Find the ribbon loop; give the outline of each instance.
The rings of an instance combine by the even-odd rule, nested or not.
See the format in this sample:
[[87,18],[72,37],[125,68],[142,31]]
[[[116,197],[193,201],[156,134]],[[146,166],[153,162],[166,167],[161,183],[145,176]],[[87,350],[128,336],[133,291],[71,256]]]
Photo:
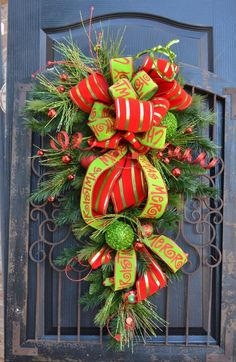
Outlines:
[[90,165],[84,178],[83,184],[81,192],[81,198],[80,202],[81,214],[85,222],[90,225],[96,229],[103,227],[106,223],[106,221],[102,215],[96,213],[93,209],[93,203],[92,203],[95,185],[100,175],[105,171],[109,169],[116,163],[126,154],[127,150],[125,148],[121,148],[114,151],[110,151],[103,155],[95,159]]
[[166,127],[161,127],[153,126],[152,128],[141,137],[137,137],[140,143],[151,148],[156,149],[163,149],[165,145],[166,135]]
[[135,91],[132,86],[132,85],[128,79],[122,78],[124,79],[121,79],[117,82],[113,84],[113,85],[109,87],[109,92],[111,95],[113,99],[115,99],[121,97],[127,99],[137,99],[138,97]]
[[135,99],[116,98],[115,101],[116,117],[115,128],[119,130],[125,131],[138,132],[145,132],[149,130],[152,126],[154,113],[154,107],[152,103],[148,101],[142,101]]
[[82,110],[87,113],[90,113],[91,110],[95,101],[101,101],[107,104],[111,104],[111,100],[108,94],[108,84],[105,77],[101,73],[95,72],[91,74],[86,78],[82,79],[78,84],[70,89],[68,94],[73,102]]
[[121,79],[124,78],[126,78],[131,81],[134,70],[134,61],[132,57],[124,57],[122,58],[115,58],[111,59],[110,64],[110,70],[111,76],[113,83],[115,83]]
[[158,88],[157,84],[153,81],[151,77],[143,70],[141,70],[136,73],[131,82],[136,92],[141,100],[149,100],[156,92]]

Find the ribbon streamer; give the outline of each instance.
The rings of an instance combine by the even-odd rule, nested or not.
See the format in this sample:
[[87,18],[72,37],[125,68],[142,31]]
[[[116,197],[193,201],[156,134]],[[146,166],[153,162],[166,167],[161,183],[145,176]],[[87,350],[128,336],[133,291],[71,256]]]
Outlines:
[[139,216],[139,218],[160,218],[165,211],[168,204],[168,195],[166,186],[162,177],[159,171],[153,166],[151,164],[148,160],[144,155],[139,155],[139,162],[145,175],[148,188],[148,194],[146,203],[145,207]]
[[161,236],[154,236],[148,239],[146,237],[143,241],[147,247],[151,250],[163,260],[170,268],[174,273],[178,271],[187,261],[187,255],[183,251],[174,241],[167,237],[163,235],[159,235]]
[[114,265],[115,265],[114,276],[114,289],[115,291],[132,287],[135,282],[136,274],[136,266],[137,262],[136,257],[136,253],[134,249],[129,249],[131,250],[123,250],[117,251],[115,258]]
[[136,289],[135,293],[136,297],[136,301],[137,303],[143,300],[152,295],[156,292],[161,288],[165,287],[167,283],[166,277],[161,268],[155,259],[151,255],[144,245],[141,244],[140,249],[137,244],[141,243],[136,243],[136,247],[143,256],[148,264],[148,268],[142,276],[137,279],[136,284]]

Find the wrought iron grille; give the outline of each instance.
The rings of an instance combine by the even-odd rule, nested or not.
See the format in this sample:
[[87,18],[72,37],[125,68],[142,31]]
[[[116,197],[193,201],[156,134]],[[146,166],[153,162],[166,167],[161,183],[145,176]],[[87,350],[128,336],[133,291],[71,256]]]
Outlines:
[[[216,168],[203,177],[206,183],[216,187],[218,191],[218,199],[200,199],[186,200],[183,211],[184,215],[183,221],[179,223],[178,230],[174,237],[189,255],[189,262],[183,269],[183,277],[179,280],[165,288],[156,296],[152,298],[161,316],[169,322],[168,326],[157,332],[158,337],[146,340],[150,343],[154,343],[166,345],[171,343],[185,345],[198,344],[202,345],[217,344],[219,340],[220,318],[221,252],[223,209],[223,148],[219,148],[219,155],[220,161]],[[102,344],[105,339],[106,330],[100,330],[94,326],[93,321],[96,311],[83,313],[79,302],[80,296],[88,289],[87,282],[73,283],[66,278],[64,272],[55,265],[54,260],[65,247],[77,245],[69,227],[57,228],[52,219],[58,211],[59,206],[55,201],[52,205],[43,204],[37,205],[31,202],[28,283],[27,337],[32,340],[70,341],[80,343],[93,343]],[[205,95],[206,106],[215,111],[217,116],[217,123],[206,130],[206,134],[213,138],[216,143],[222,147],[224,143],[223,134],[225,114],[224,98],[217,95],[188,86],[187,90],[192,93]],[[34,189],[41,179],[47,176],[40,167],[37,160],[33,158],[32,165],[32,189]],[[40,144],[41,140],[34,135],[34,143]],[[79,270],[78,279],[82,275],[83,270]]]

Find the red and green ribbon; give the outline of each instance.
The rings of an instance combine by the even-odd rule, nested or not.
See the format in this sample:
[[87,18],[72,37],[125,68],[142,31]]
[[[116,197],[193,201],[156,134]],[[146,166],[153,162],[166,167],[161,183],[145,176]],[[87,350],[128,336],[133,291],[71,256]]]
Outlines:
[[107,223],[103,216],[98,214],[93,210],[93,196],[95,185],[100,175],[104,172],[109,169],[123,157],[127,152],[126,148],[121,148],[114,151],[110,151],[96,159],[91,163],[84,178],[81,194],[80,207],[82,216],[85,222],[96,229],[103,227]]
[[145,175],[146,180],[148,189],[148,193],[145,207],[144,208],[138,218],[160,218],[165,211],[168,203],[168,194],[166,186],[164,181],[159,171],[153,166],[144,155],[139,155],[139,162]]
[[136,264],[137,262],[136,257],[136,253],[134,249],[129,249],[131,250],[125,250],[117,251],[115,258],[114,265],[115,266],[114,273],[114,289],[115,291],[132,287],[135,282],[136,276]]
[[185,253],[183,251],[173,240],[163,235],[158,235],[160,236],[155,236],[148,238],[150,239],[144,238],[144,242],[149,249],[151,250],[163,260],[175,274],[187,261],[188,259],[186,258],[189,256]]

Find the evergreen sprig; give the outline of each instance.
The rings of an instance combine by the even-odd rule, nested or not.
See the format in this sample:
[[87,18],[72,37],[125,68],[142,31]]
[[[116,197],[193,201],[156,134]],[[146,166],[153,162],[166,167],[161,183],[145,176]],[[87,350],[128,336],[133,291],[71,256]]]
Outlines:
[[[90,56],[82,52],[72,38],[65,39],[62,43],[56,42],[54,49],[58,60],[63,57],[63,61],[51,62],[51,66],[45,71],[36,75],[34,88],[24,110],[27,124],[34,131],[51,137],[59,147],[58,152],[50,147],[44,149],[44,157],[40,158],[40,163],[47,168],[47,177],[43,179],[38,188],[31,196],[32,201],[38,203],[44,202],[50,197],[57,198],[60,202],[60,207],[55,214],[55,222],[59,225],[69,224],[78,243],[76,247],[64,249],[54,264],[64,268],[73,257],[80,261],[87,261],[105,245],[105,234],[107,226],[118,220],[129,223],[135,231],[135,240],[143,239],[140,233],[142,225],[138,218],[146,204],[144,200],[140,205],[126,209],[118,215],[114,214],[113,205],[109,205],[105,226],[98,231],[86,224],[82,218],[79,206],[81,189],[86,171],[81,165],[83,157],[95,156],[99,158],[101,149],[85,150],[88,146],[87,141],[93,134],[88,124],[88,115],[80,110],[70,99],[68,95],[68,90],[94,71],[100,71],[111,85],[110,68],[110,59],[119,57],[123,54],[122,43],[124,31],[119,32],[115,35],[101,31],[96,33],[93,41],[87,33],[91,47]],[[160,325],[166,325],[156,311],[156,307],[147,300],[134,304],[124,303],[124,293],[131,289],[115,291],[113,286],[105,287],[103,281],[114,276],[115,269],[114,260],[117,251],[112,251],[112,260],[91,273],[86,279],[90,284],[87,292],[79,300],[86,310],[91,308],[100,307],[95,317],[95,324],[101,327],[108,326],[113,336],[119,335],[120,341],[111,338],[112,346],[123,350],[127,344],[133,346],[133,340],[145,340],[146,336],[155,335]],[[193,198],[198,197],[205,198],[217,196],[216,190],[209,185],[202,175],[208,172],[198,164],[189,163],[182,159],[171,158],[169,164],[163,161],[169,155],[167,146],[163,151],[163,159],[157,157],[157,150],[152,150],[148,152],[147,156],[152,164],[161,174],[167,184],[169,201],[168,208],[160,219],[146,219],[145,222],[151,222],[156,232],[161,233],[166,230],[175,231],[182,217],[184,201],[187,197]],[[201,152],[206,152],[208,158],[216,155],[218,148],[208,137],[208,129],[215,121],[215,114],[208,110],[207,99],[194,94],[192,105],[184,111],[174,113],[177,120],[177,129],[173,137],[167,140],[171,145],[180,147],[182,154],[189,147],[192,151],[193,159]],[[170,48],[173,42],[164,47],[155,47],[138,54],[136,58],[148,52],[152,59],[156,51],[169,56],[170,60],[174,61],[175,55]],[[166,275],[170,282],[181,277],[181,271],[174,274],[168,266],[156,255],[150,251]],[[142,277],[149,268],[149,264],[141,252],[137,251],[137,277]],[[57,142],[57,132],[62,130],[66,131],[70,138],[70,143],[66,149],[61,149]],[[75,149],[71,146],[72,136],[76,132],[80,132],[84,135],[79,149]],[[126,328],[126,318],[131,316],[135,324],[135,329]],[[181,175],[177,178],[173,176],[172,170],[177,167],[181,170]],[[68,154],[72,157],[68,164],[62,162],[62,157]],[[49,109],[55,109],[55,116],[51,119],[48,114]],[[71,174],[76,176],[72,181],[67,179]],[[192,132],[186,134],[186,129],[192,127]],[[67,75],[62,83],[61,74]],[[64,91],[60,91],[60,86],[64,87]]]

